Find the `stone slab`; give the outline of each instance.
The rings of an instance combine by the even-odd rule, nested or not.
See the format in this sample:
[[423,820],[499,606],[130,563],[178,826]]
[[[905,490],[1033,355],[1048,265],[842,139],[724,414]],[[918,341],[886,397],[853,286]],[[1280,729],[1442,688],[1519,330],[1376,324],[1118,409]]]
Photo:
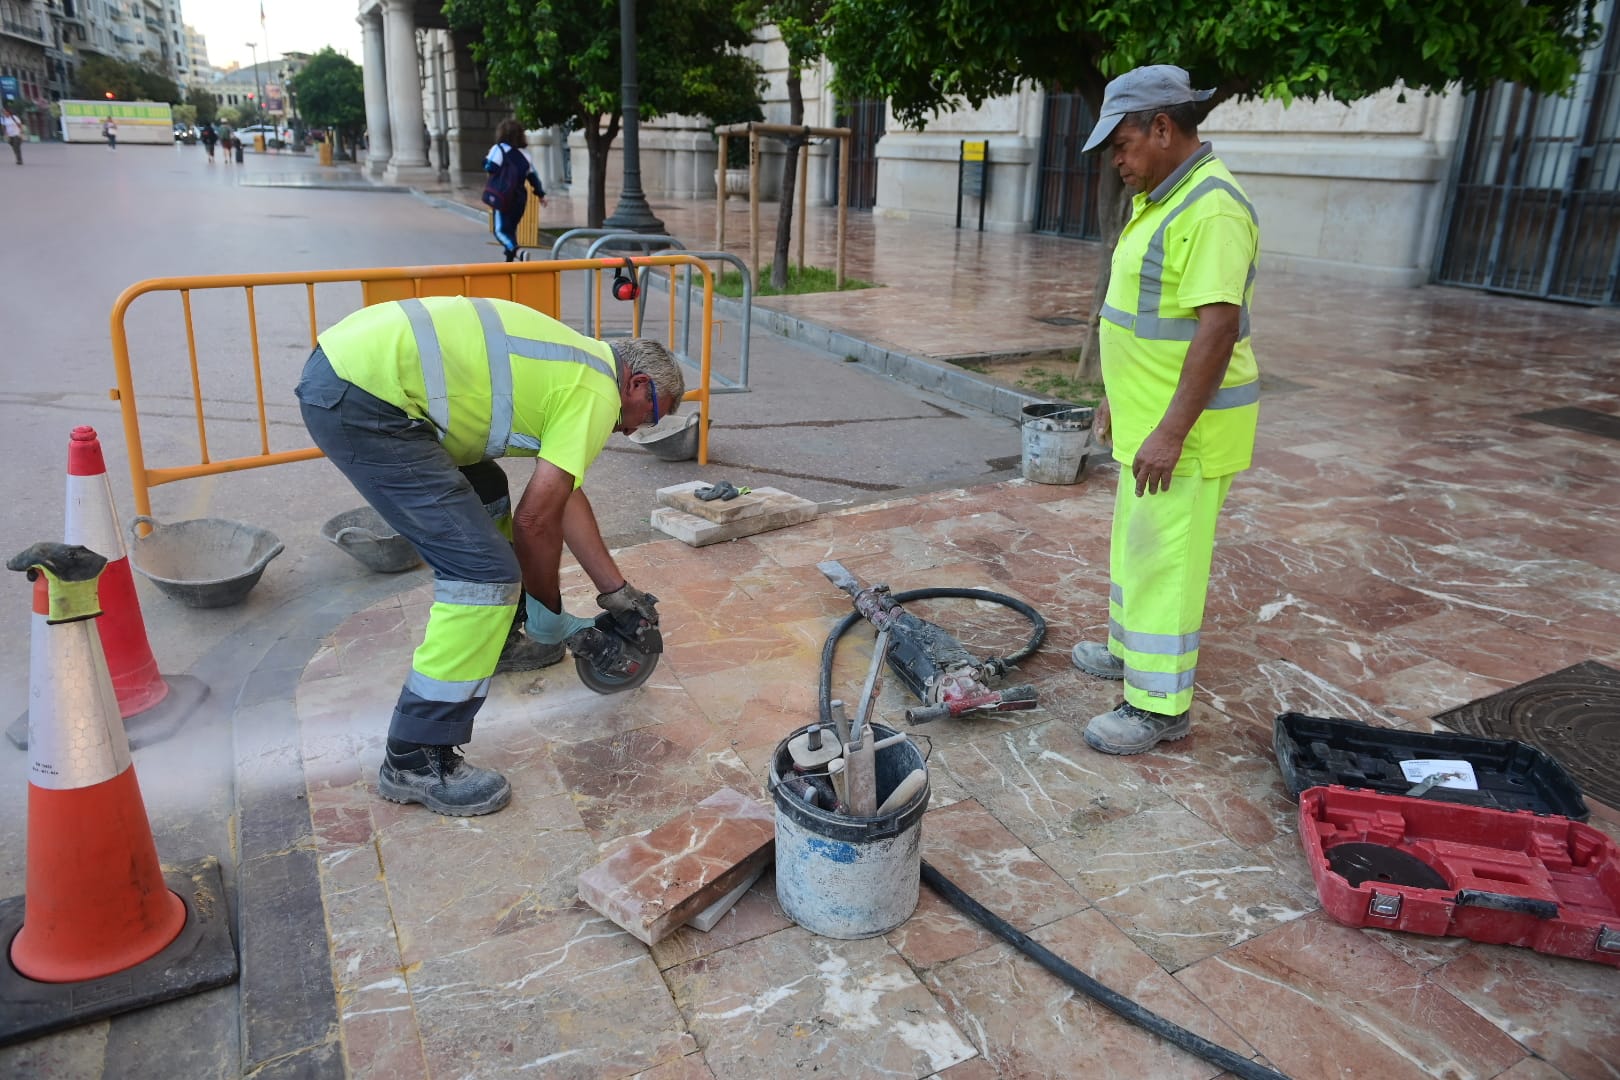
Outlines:
[[729,892],[698,914],[687,920],[686,925],[705,933],[709,932],[742,897],[764,873],[766,865],[762,862],[759,867],[740,882]]
[[730,788],[722,788],[685,812],[633,840],[578,877],[579,898],[646,944],[655,944],[734,889],[739,882],[750,877],[771,858],[774,841],[774,815],[771,808]]
[[798,505],[807,501],[772,487],[753,488],[749,492],[727,500],[704,501],[698,498],[696,493],[711,486],[706,481],[692,481],[660,489],[656,492],[658,504],[697,516],[714,523],[720,523],[767,514],[779,508]]
[[813,519],[818,513],[816,503],[798,498],[792,505],[780,505],[768,512],[723,523],[716,523],[669,506],[659,506],[653,510],[650,520],[653,527],[693,547],[699,547],[783,528]]

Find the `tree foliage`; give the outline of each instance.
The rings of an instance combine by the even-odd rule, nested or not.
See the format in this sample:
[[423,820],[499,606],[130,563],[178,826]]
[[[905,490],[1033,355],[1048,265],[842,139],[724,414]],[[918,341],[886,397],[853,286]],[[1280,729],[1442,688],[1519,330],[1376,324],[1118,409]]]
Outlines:
[[87,54],[74,72],[73,93],[81,99],[105,99],[110,91],[114,99],[124,101],[151,101],[177,104],[184,100],[176,83],[159,72],[140,65],[97,54]]
[[186,95],[186,104],[194,108],[196,117],[195,123],[199,125],[213,123],[218,115],[218,100],[214,94],[200,88],[192,88]]
[[1399,83],[1413,90],[1439,91],[1454,83],[1473,91],[1504,80],[1551,93],[1567,90],[1579,68],[1581,47],[1596,38],[1596,0],[1238,0],[1230,4],[1194,3],[1186,0],[955,0],[831,0],[827,54],[837,66],[836,87],[847,96],[888,98],[901,121],[920,126],[933,114],[1009,93],[1024,83],[1059,85],[1078,92],[1097,107],[1108,78],[1145,63],[1175,63],[1190,71],[1195,85],[1218,88],[1217,101],[1229,97],[1328,98],[1347,103]]
[[[484,71],[489,94],[511,100],[516,116],[529,127],[561,125],[583,132],[592,164],[587,219],[594,228],[605,218],[605,169],[608,153],[620,124],[620,23],[616,0],[448,0],[444,9],[455,32],[468,40],[472,54]],[[752,41],[751,5],[733,0],[642,0],[637,9],[637,51],[640,116],[650,118],[663,114],[732,115],[756,105],[762,89],[759,65],[736,51]]]
[[346,139],[354,139],[366,124],[364,97],[363,72],[360,66],[329,46],[315,54],[290,82],[292,91],[295,95],[301,119],[311,127],[333,129]]

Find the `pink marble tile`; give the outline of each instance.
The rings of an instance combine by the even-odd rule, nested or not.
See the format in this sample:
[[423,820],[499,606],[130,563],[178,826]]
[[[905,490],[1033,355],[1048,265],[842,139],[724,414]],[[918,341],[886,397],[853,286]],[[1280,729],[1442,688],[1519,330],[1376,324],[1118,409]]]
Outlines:
[[794,924],[778,903],[773,867],[768,867],[761,877],[709,932],[704,932],[685,925],[651,946],[651,954],[661,971],[734,947],[744,942],[771,934]]
[[580,874],[579,897],[643,942],[651,944],[668,936],[769,858],[775,835],[774,812],[754,799],[730,789],[721,789],[681,814],[619,848],[605,860]]
[[1184,969],[1175,976],[1286,1075],[1308,1077],[1359,1075],[1399,1078],[1494,1076],[1527,1056],[1523,1048],[1433,980],[1398,959],[1359,930],[1339,926],[1319,913],[1275,928],[1261,936]]

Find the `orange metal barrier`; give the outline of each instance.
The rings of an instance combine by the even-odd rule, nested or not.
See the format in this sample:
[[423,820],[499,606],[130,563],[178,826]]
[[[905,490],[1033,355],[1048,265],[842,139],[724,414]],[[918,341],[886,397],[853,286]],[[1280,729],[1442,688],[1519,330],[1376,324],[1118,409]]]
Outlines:
[[[117,299],[109,316],[117,385],[109,394],[120,406],[137,514],[151,515],[149,488],[176,481],[322,457],[317,447],[278,451],[270,450],[254,289],[276,286],[303,286],[306,291],[310,348],[315,346],[320,327],[316,313],[315,286],[331,284],[359,284],[363,305],[433,295],[460,295],[513,300],[560,319],[562,272],[622,268],[622,258],[559,260],[536,263],[486,264],[159,278],[139,282],[126,289]],[[125,318],[132,303],[143,295],[177,293],[184,316],[199,457],[195,464],[147,468]],[[245,293],[251,349],[254,398],[259,434],[259,453],[215,461],[209,454],[207,422],[192,307],[194,291],[240,289]],[[682,400],[699,402],[698,463],[707,464],[714,285],[712,270],[700,259],[678,252],[633,258],[638,267],[668,267],[673,298],[675,266],[695,266],[704,278],[703,335],[700,343],[699,384],[685,393]],[[674,351],[675,322],[671,319],[669,347]],[[640,333],[639,310],[635,311],[633,333]]]

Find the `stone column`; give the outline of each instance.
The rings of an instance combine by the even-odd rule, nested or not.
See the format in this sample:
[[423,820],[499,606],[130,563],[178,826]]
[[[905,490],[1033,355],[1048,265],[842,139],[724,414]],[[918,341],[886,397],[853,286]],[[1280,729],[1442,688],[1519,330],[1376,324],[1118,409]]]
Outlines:
[[382,173],[392,155],[392,147],[381,9],[374,7],[361,13],[357,19],[362,29],[363,51],[363,84],[369,146],[366,162],[368,172],[375,176]]
[[429,184],[436,180],[436,171],[427,164],[422,85],[416,51],[414,5],[413,0],[383,0],[383,22],[390,118],[393,138],[393,153],[383,174],[384,179],[392,183]]

